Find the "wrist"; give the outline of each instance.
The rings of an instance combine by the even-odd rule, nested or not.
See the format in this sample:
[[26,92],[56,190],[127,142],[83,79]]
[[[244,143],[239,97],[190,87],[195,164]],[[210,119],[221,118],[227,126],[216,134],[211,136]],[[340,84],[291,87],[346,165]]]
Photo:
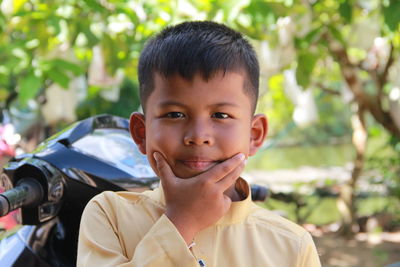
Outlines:
[[186,243],[188,245],[192,243],[196,234],[200,231],[196,229],[196,228],[194,224],[187,218],[183,218],[183,216],[175,216],[166,212],[166,215],[175,227],[182,237]]

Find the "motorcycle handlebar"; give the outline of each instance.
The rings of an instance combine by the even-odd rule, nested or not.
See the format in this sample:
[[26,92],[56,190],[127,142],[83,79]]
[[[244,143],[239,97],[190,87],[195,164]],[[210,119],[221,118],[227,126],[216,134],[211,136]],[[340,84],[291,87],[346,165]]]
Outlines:
[[44,195],[43,189],[41,184],[36,180],[32,178],[23,178],[18,182],[17,186],[5,192],[0,194],[0,217],[7,215],[10,212],[16,209],[23,207],[30,207],[35,206],[41,203],[43,199]]
[[[33,207],[38,205],[42,202],[44,195],[43,189],[40,183],[36,180],[32,178],[23,178],[18,182],[17,186],[5,192],[0,194],[0,217],[4,216],[16,209],[23,207]],[[262,186],[256,185],[251,185],[252,197],[252,201],[263,201],[267,198],[269,194],[268,189]]]
[[252,184],[251,186],[251,190],[252,200],[255,201],[265,201],[267,197],[268,197],[270,193],[268,189],[268,188],[265,187],[260,185]]

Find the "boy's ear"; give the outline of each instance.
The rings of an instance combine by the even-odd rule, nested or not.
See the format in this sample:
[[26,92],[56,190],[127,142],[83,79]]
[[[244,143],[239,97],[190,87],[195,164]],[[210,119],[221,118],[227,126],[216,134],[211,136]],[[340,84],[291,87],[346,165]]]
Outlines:
[[252,121],[250,141],[249,156],[253,156],[262,145],[266,137],[268,130],[268,125],[266,116],[263,114],[257,114],[253,117]]
[[146,137],[145,124],[145,120],[144,115],[138,112],[135,112],[131,114],[129,128],[130,126],[130,133],[134,141],[137,145],[140,152],[144,154],[146,154]]

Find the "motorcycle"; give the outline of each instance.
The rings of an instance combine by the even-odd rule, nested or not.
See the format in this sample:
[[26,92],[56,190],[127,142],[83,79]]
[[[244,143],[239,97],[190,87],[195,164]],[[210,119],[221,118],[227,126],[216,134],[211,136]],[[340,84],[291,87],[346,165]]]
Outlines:
[[[129,121],[125,118],[109,115],[98,115],[75,123],[44,141],[31,153],[17,156],[6,165],[0,177],[0,218],[19,208],[22,226],[15,233],[0,241],[0,266],[56,266],[75,266],[79,226],[81,215],[86,204],[94,196],[104,191],[134,191],[138,192],[159,187],[159,179],[152,170],[145,155],[141,154],[131,138],[129,131]],[[263,201],[267,196],[268,192],[266,188],[258,185],[251,185],[253,201]]]

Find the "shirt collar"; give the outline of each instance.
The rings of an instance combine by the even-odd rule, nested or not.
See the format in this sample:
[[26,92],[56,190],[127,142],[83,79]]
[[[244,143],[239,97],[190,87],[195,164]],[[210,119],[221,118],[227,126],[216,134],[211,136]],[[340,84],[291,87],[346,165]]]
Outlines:
[[[216,225],[224,225],[237,223],[245,219],[249,213],[250,209],[251,202],[251,192],[249,184],[242,178],[238,178],[235,184],[235,187],[237,191],[242,198],[242,201],[236,201],[231,203],[231,207],[225,215],[217,221]],[[150,198],[156,201],[165,207],[165,196],[161,185],[152,191],[146,193]]]

